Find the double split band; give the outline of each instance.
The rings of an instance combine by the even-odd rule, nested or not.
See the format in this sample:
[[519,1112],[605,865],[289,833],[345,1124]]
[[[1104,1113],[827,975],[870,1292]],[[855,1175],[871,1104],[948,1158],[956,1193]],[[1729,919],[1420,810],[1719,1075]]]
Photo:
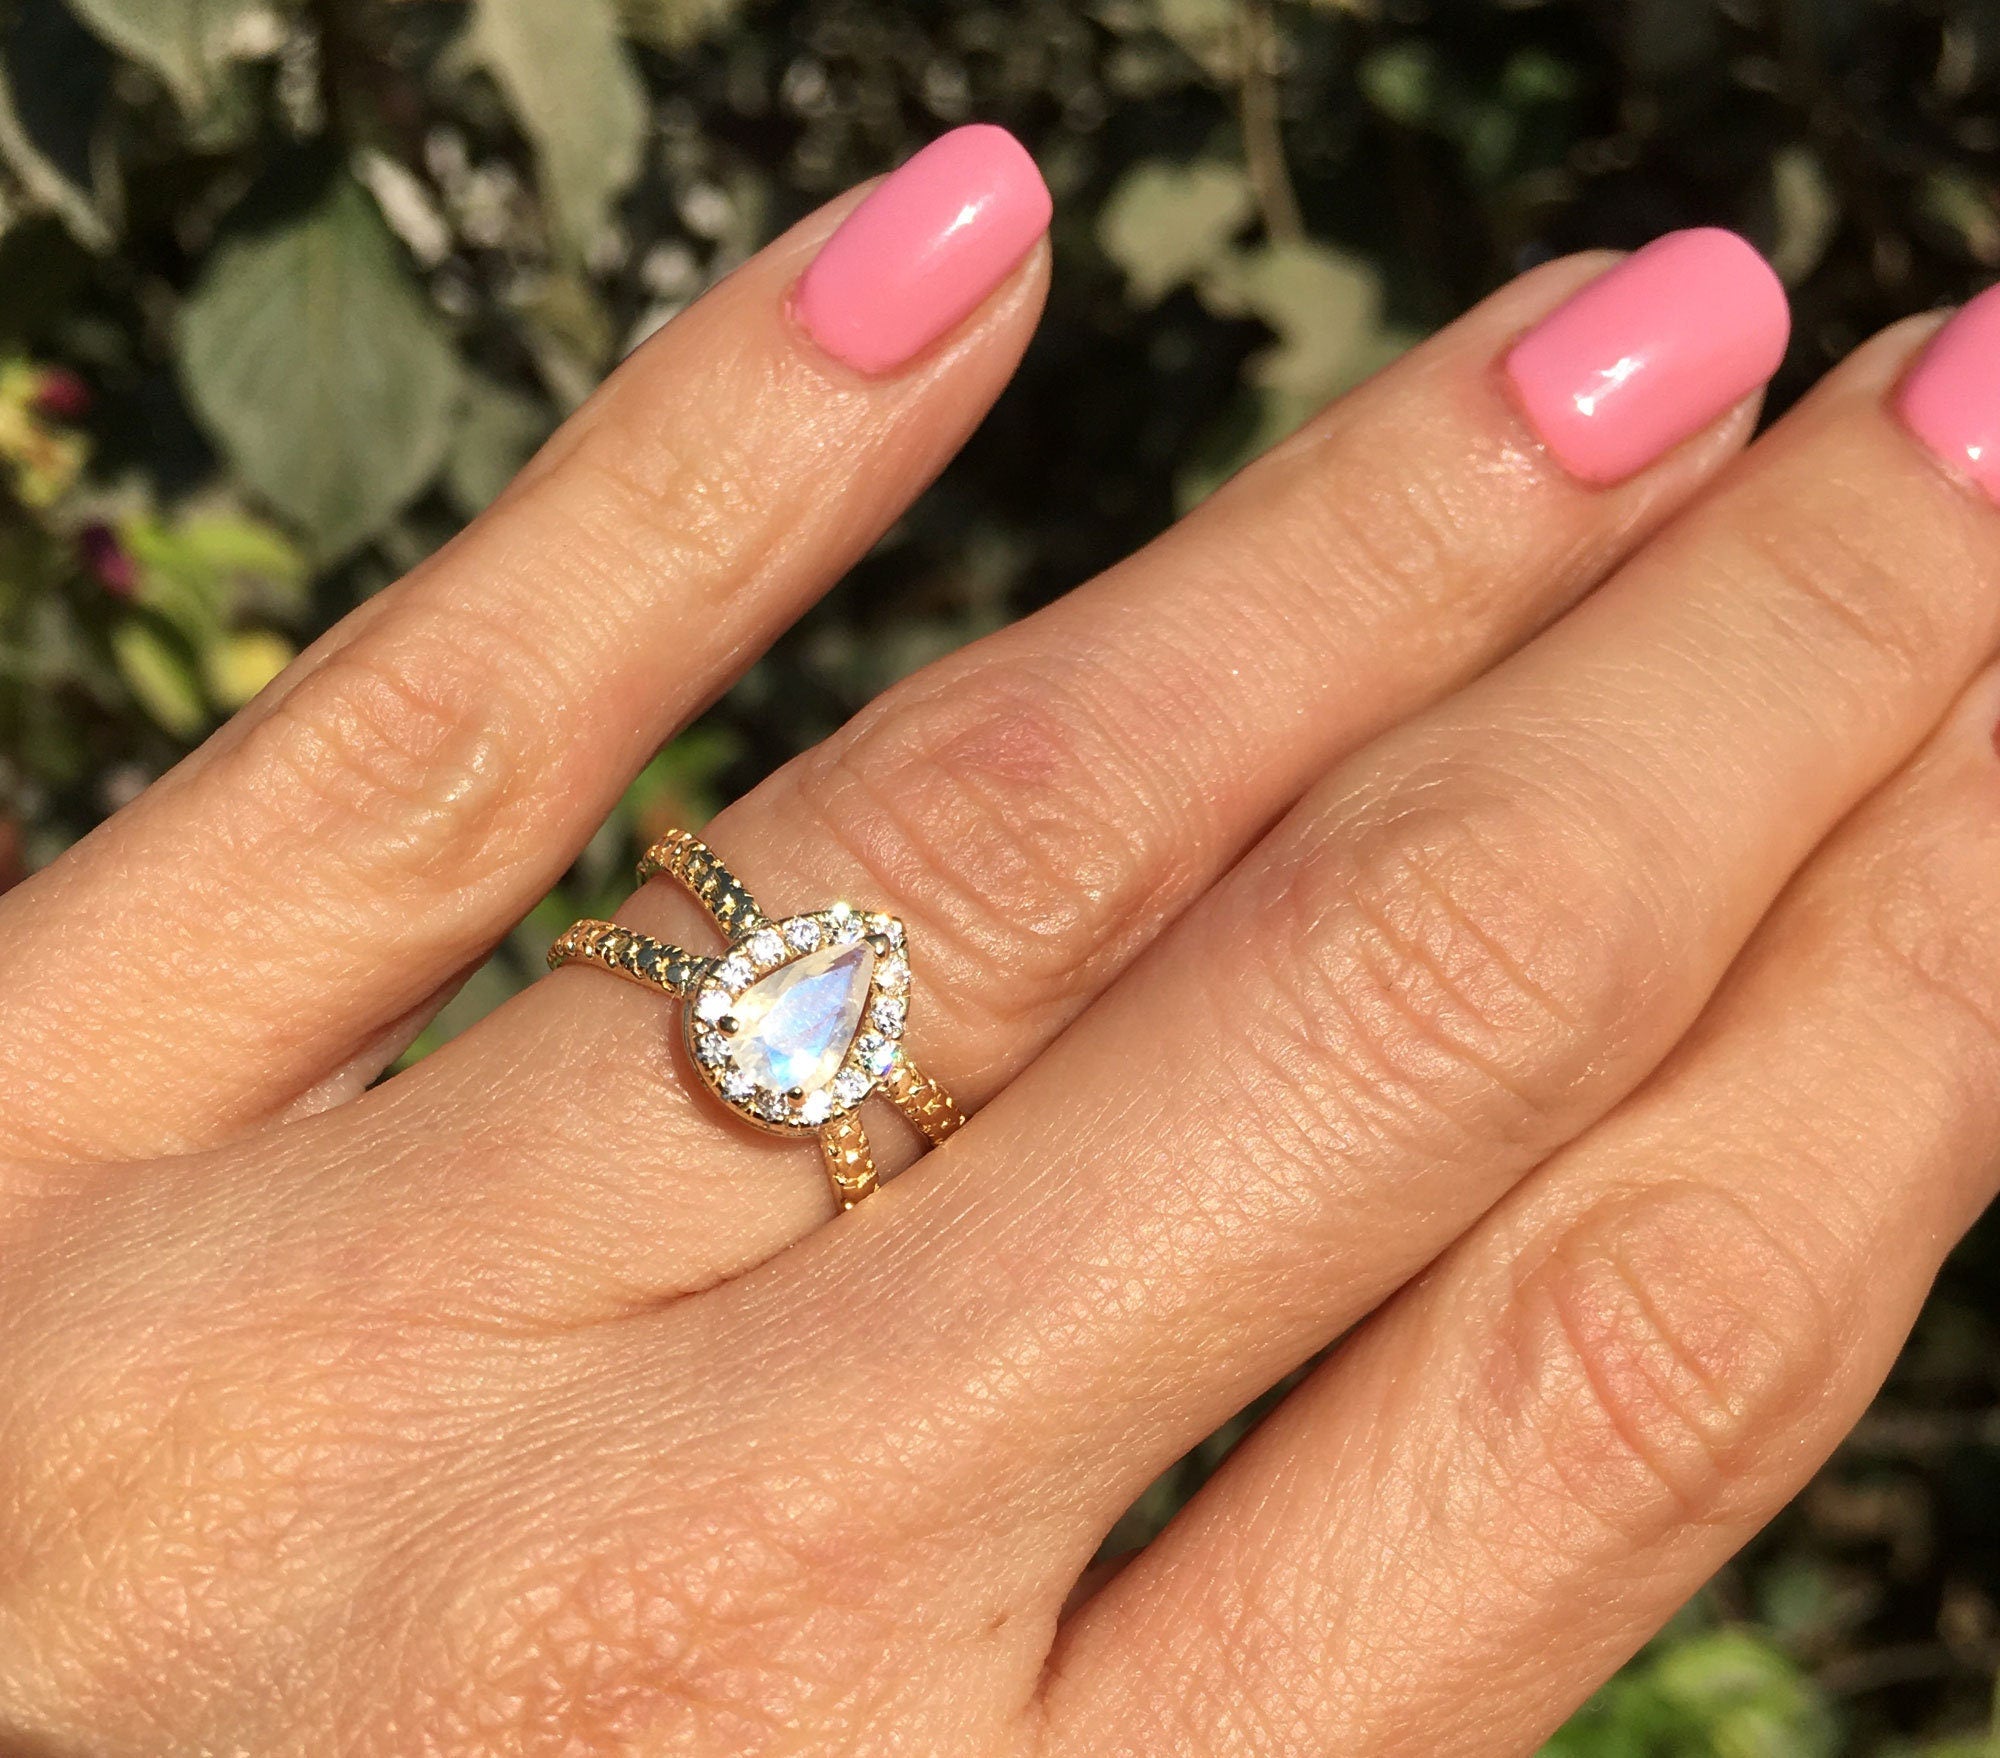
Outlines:
[[585,963],[680,1000],[687,1055],[708,1091],[746,1123],[777,1136],[817,1137],[837,1202],[849,1210],[877,1187],[876,1169],[858,1108],[875,1091],[889,1099],[931,1143],[943,1143],[965,1119],[943,1088],[918,1071],[902,1047],[913,989],[905,926],[889,913],[857,911],[846,904],[780,919],[767,916],[711,849],[689,833],[675,831],[649,849],[638,867],[641,884],[661,874],[679,883],[701,905],[730,944],[718,957],[699,956],[610,921],[586,920],[572,925],[549,950],[549,968]]

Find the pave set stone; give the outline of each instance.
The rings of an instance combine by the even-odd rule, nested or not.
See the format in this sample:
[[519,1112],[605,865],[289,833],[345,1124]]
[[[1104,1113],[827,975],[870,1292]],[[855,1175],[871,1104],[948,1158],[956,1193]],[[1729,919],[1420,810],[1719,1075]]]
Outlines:
[[813,1130],[852,1109],[895,1067],[907,1014],[910,977],[901,922],[884,914],[860,915],[842,904],[829,910],[760,926],[715,964],[693,996],[688,1013],[688,1043],[697,1066],[722,1098],[754,1121],[783,1130]]

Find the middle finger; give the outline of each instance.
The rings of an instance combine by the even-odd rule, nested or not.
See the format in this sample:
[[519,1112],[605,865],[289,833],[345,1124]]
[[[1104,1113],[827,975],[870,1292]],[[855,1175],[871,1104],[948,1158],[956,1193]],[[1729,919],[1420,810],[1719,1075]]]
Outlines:
[[[1749,455],[1732,479],[1533,647],[1338,771],[1046,1056],[914,1180],[733,1292],[799,1338],[826,1335],[804,1372],[839,1386],[861,1372],[854,1349],[898,1363],[902,1379],[876,1376],[877,1417],[893,1432],[963,1435],[985,1505],[1056,1504],[1066,1541],[1084,1551],[1154,1473],[1428,1262],[1517,1179],[1632,1089],[1683,1032],[1778,890],[1834,822],[1908,754],[2000,635],[2000,516],[1938,469],[1885,409],[1885,396],[1926,325],[1920,319],[1867,346]],[[865,1343],[842,1334],[834,1313],[870,1313]]]
[[[1784,304],[1770,272],[1740,240],[1705,231],[1674,236],[1607,274],[1602,257],[1556,264],[1519,282],[1266,457],[1150,549],[1051,609],[918,676],[722,817],[708,838],[773,911],[822,907],[844,891],[855,904],[893,908],[910,923],[916,976],[912,1053],[967,1105],[981,1104],[1045,1044],[1329,762],[1477,671],[1586,589],[1705,482],[1741,443],[1751,411],[1740,403],[1781,351]],[[659,1000],[578,971],[554,978],[406,1082],[399,1102],[532,1133],[518,1173],[480,1186],[483,1213],[517,1222],[537,1242],[560,1225],[562,1272],[599,1299],[704,1284],[776,1249],[823,1218],[828,1200],[813,1154],[726,1126],[661,1065],[666,1009]],[[1633,289],[1681,288],[1689,277],[1705,282],[1700,348],[1721,336],[1734,358],[1657,365],[1699,385],[1692,417],[1709,431],[1616,488],[1588,488],[1537,444],[1494,368],[1509,344],[1587,282],[1582,311],[1621,289],[1629,329]],[[626,920],[699,949],[713,933],[667,885],[636,897]],[[524,1065],[550,1071],[532,1095],[492,1089]],[[1676,300],[1654,323],[1686,324],[1688,307]],[[1562,456],[1587,468],[1568,434]]]

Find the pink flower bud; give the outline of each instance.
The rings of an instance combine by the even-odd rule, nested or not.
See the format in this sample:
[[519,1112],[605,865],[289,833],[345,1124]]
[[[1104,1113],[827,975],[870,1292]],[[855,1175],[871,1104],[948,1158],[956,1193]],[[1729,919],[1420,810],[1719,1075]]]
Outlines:
[[93,522],[79,534],[78,547],[85,566],[104,588],[115,597],[128,600],[135,595],[139,584],[139,570],[135,559],[108,525]]
[[41,372],[32,405],[35,412],[46,419],[65,422],[79,421],[89,413],[94,400],[90,386],[79,374],[65,367],[50,367]]

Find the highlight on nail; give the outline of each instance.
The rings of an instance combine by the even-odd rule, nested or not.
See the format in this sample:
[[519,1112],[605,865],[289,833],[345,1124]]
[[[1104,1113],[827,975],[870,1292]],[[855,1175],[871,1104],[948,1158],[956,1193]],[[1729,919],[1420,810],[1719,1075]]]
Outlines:
[[1667,234],[1618,264],[1569,299],[1515,344],[1503,367],[1516,401],[1544,444],[1571,475],[1594,486],[1615,483],[1634,475],[1711,424],[1770,380],[1782,361],[1790,335],[1789,302],[1775,273],[1749,242],[1724,229],[1700,228]]
[[1934,336],[1904,380],[1896,399],[1896,408],[1907,428],[1928,450],[1995,500],[2000,502],[2000,288],[1990,288],[1969,302]]
[[793,310],[802,327],[828,354],[864,374],[889,373],[905,365],[960,325],[1005,282],[1047,229],[1053,210],[1049,191],[1027,150],[1003,128],[978,123],[953,130],[922,149],[867,196],[824,245],[794,290]]

